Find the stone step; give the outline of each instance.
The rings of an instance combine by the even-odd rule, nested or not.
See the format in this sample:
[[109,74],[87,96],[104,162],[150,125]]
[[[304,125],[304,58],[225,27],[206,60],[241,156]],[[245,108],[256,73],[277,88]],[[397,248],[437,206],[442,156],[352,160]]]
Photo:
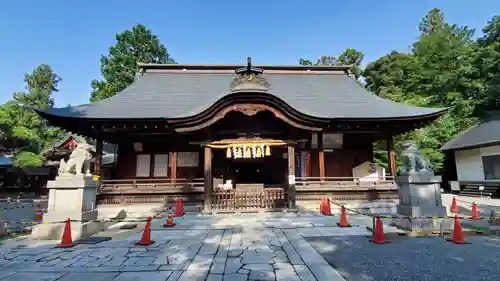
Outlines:
[[[465,187],[467,188],[463,188],[462,191],[475,192],[479,193],[481,191],[477,188],[469,188]],[[483,193],[487,192],[494,193],[497,191],[496,188],[485,188],[483,191]]]
[[484,192],[483,190],[482,194],[480,191],[472,191],[464,190],[460,192],[460,195],[472,197],[477,197],[490,198],[492,197],[492,193],[488,192]]

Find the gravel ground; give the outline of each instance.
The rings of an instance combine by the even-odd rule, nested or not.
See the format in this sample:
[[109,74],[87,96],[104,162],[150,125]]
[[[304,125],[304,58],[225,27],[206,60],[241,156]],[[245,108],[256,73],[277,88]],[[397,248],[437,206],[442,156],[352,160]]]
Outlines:
[[472,244],[462,245],[455,245],[440,237],[418,238],[395,238],[391,244],[378,245],[369,243],[368,237],[348,236],[342,237],[323,237],[307,238],[308,242],[333,266],[349,281],[393,281],[397,280],[440,281],[483,281],[500,280],[500,238],[473,236],[465,239]]

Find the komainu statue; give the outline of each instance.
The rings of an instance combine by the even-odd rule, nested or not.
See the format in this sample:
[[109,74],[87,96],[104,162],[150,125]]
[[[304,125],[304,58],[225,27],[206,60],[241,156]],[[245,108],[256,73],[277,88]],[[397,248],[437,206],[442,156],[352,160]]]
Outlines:
[[93,158],[92,151],[94,150],[93,146],[86,143],[79,143],[75,149],[72,152],[67,162],[62,159],[59,166],[58,173],[60,175],[71,174],[80,175],[84,174],[88,176],[91,176],[90,169],[90,162]]
[[417,147],[416,143],[413,141],[407,141],[403,143],[403,150],[401,154],[403,163],[403,167],[402,172],[431,172],[432,170],[429,159],[421,154]]

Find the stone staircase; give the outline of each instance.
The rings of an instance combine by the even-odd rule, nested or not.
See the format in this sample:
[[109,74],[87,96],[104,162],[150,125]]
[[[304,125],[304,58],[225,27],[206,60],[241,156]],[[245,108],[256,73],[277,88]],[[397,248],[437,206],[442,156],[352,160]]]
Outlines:
[[495,186],[484,186],[484,190],[480,191],[479,186],[471,185],[467,185],[460,191],[460,195],[472,197],[478,197],[489,198],[498,197],[499,187]]

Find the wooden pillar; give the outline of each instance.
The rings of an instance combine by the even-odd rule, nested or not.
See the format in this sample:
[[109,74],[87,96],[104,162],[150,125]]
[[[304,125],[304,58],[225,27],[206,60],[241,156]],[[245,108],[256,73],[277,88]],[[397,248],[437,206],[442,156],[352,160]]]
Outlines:
[[170,154],[169,156],[171,164],[170,169],[170,178],[172,183],[175,183],[177,176],[177,152],[170,152]]
[[101,176],[101,168],[103,149],[103,142],[101,138],[97,138],[99,139],[96,139],[96,152],[94,164],[94,175],[98,176],[100,180]]
[[207,213],[211,212],[212,202],[212,186],[213,182],[212,175],[212,152],[210,147],[205,146],[204,149],[204,212]]
[[323,132],[318,132],[317,137],[318,137],[318,141],[319,159],[319,172],[320,180],[324,180],[325,176],[325,163],[324,159],[323,142]]
[[288,146],[288,180],[287,203],[289,209],[293,210],[296,208],[295,191],[295,151],[293,146]]
[[307,143],[306,146],[306,151],[305,156],[306,158],[304,162],[305,166],[305,174],[301,176],[304,177],[311,177],[311,158],[312,146],[311,141],[312,143],[311,137]]
[[387,143],[388,161],[388,165],[390,176],[396,176],[396,165],[394,149],[393,144],[393,138],[390,134],[387,139]]

